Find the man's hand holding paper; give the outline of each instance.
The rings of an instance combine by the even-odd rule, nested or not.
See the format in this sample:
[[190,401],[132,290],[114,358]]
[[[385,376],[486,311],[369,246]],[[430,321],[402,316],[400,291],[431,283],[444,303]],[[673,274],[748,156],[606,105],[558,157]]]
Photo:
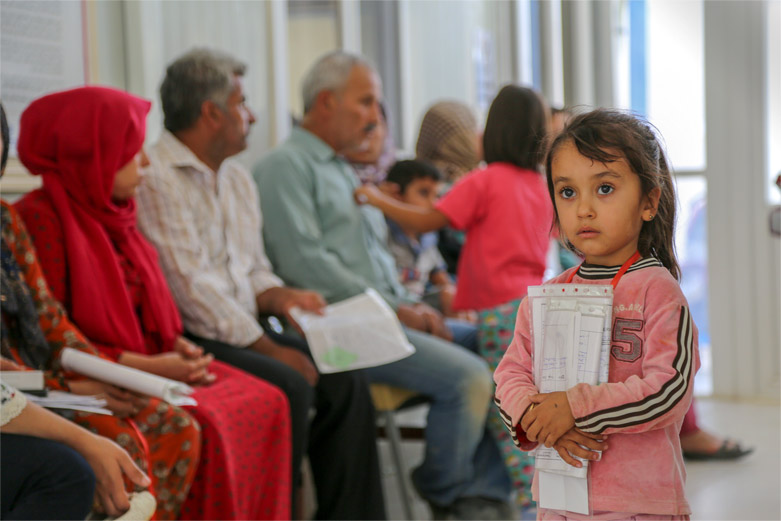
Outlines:
[[327,304],[324,298],[318,293],[314,291],[285,287],[272,287],[257,296],[258,309],[260,313],[268,313],[284,318],[303,335],[304,333],[300,325],[291,312],[294,308],[319,315],[323,315],[323,309]]

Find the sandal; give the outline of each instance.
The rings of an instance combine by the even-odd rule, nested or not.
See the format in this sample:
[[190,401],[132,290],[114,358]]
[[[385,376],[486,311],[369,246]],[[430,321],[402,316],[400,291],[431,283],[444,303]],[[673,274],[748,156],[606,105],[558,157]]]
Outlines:
[[753,452],[755,448],[743,448],[739,443],[729,439],[725,439],[720,447],[716,451],[712,452],[688,451],[684,450],[683,455],[685,459],[693,461],[724,460],[733,460],[741,458]]

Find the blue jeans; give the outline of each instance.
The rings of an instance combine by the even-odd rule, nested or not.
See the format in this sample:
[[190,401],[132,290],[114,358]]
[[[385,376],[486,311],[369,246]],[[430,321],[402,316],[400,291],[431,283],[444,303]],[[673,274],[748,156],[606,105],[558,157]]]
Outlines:
[[446,318],[445,323],[450,330],[453,336],[453,343],[457,344],[467,349],[472,353],[479,354],[478,330],[477,326],[467,321],[451,318]]
[[485,362],[478,356],[460,347],[428,334],[405,328],[408,339],[416,347],[416,352],[403,360],[365,370],[370,380],[416,391],[430,398],[430,408],[427,420],[425,454],[423,463],[413,473],[412,477],[416,487],[426,500],[440,506],[449,506],[460,497],[482,497],[507,501],[511,493],[511,485],[496,445],[485,426],[494,391],[491,374]]

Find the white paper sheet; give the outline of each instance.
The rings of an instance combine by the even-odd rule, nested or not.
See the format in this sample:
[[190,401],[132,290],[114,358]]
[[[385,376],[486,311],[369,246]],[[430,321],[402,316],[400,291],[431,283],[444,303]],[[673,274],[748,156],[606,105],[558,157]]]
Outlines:
[[539,497],[538,505],[544,508],[569,511],[590,516],[588,490],[588,482],[586,478],[581,478],[543,471],[539,471],[538,475]]
[[[612,311],[612,286],[558,284],[529,287],[534,347],[534,375],[536,384],[540,392],[565,391],[581,382],[593,385],[607,381],[608,372],[610,332]],[[573,467],[562,460],[554,448],[539,447],[535,452],[535,465],[539,471],[540,506],[586,514],[590,514],[588,498],[588,461],[582,460],[582,468]]]
[[184,383],[125,366],[67,347],[63,352],[61,358],[63,368],[134,392],[159,398],[171,404],[179,406],[192,406],[197,405],[197,401],[189,395],[195,392],[193,388]]
[[46,396],[39,396],[25,393],[26,398],[31,402],[35,403],[43,407],[55,409],[67,409],[109,415],[114,415],[111,411],[105,408],[107,401],[94,396],[76,395],[71,393],[59,391],[49,391]]
[[375,290],[369,288],[365,293],[325,307],[323,316],[310,313],[295,308],[290,312],[304,331],[309,347],[318,370],[325,374],[377,366],[402,359],[414,353],[416,349],[409,342],[394,312]]

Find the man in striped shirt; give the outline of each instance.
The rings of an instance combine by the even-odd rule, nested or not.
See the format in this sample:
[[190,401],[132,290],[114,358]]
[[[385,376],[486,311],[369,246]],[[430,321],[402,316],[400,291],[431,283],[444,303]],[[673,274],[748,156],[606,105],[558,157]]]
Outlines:
[[[255,188],[247,170],[230,158],[246,148],[248,131],[255,118],[245,102],[242,79],[245,66],[230,56],[207,49],[195,49],[170,64],[160,90],[166,130],[148,155],[151,163],[138,196],[140,229],[158,249],[160,262],[178,306],[188,335],[215,357],[279,386],[287,395],[291,407],[294,485],[300,485],[300,463],[307,447],[317,494],[317,519],[385,519],[385,514],[376,448],[374,413],[364,376],[360,371],[318,375],[305,342],[299,338],[283,335],[260,325],[259,316],[268,314],[284,317],[296,324],[289,312],[292,307],[318,311],[325,300],[316,292],[286,287],[271,269],[261,237],[263,223]],[[317,410],[312,422],[308,422],[310,405]]]

